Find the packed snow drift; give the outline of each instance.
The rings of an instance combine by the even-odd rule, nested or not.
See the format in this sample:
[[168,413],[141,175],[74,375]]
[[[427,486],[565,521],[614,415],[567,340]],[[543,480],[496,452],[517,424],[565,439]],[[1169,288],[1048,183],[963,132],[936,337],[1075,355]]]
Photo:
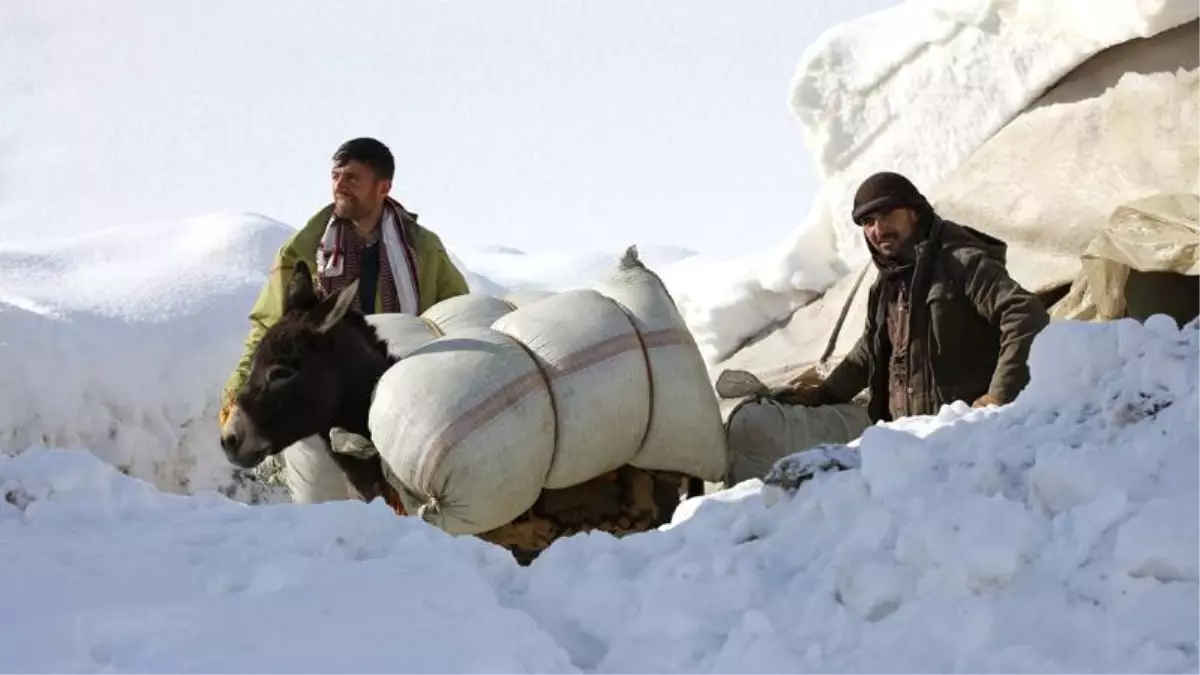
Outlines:
[[1154,319],[1145,326],[1130,320],[1107,324],[1055,324],[1034,345],[1031,386],[1010,407],[979,410],[947,406],[940,415],[872,428],[860,439],[861,469],[818,475],[790,495],[750,480],[733,490],[685,503],[672,528],[617,540],[603,533],[560,540],[528,568],[519,568],[506,551],[470,537],[453,538],[414,518],[396,518],[381,501],[249,507],[213,494],[171,496],[124,475],[87,453],[38,448],[0,461],[0,593],[11,611],[0,641],[0,667],[17,671],[232,671],[781,672],[813,671],[1186,672],[1198,669],[1200,521],[1197,409],[1200,404],[1200,328]]
[[5,374],[0,396],[0,454],[15,454],[34,444],[87,449],[121,470],[171,492],[223,489],[230,493],[241,483],[215,443],[220,384],[239,355],[239,342],[248,329],[246,313],[260,289],[275,252],[291,229],[263,217],[220,214],[182,222],[145,224],[95,232],[53,244],[0,243],[0,368]]
[[710,363],[722,360],[750,337],[787,316],[868,259],[861,234],[849,219],[854,190],[869,174],[882,170],[899,170],[928,194],[988,139],[1055,82],[1102,50],[1138,37],[1149,37],[1198,18],[1200,6],[1190,0],[1098,0],[1094,2],[1022,2],[1018,0],[960,0],[927,2],[912,0],[833,27],[806,49],[792,81],[789,103],[800,122],[823,185],[808,215],[783,243],[762,253],[729,260],[700,285],[680,292],[678,300]]

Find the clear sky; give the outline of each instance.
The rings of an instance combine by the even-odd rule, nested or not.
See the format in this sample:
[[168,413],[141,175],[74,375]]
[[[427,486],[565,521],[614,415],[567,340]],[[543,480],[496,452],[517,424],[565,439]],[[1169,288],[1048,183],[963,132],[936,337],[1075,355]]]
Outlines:
[[218,211],[252,211],[297,225],[328,200],[328,157],[339,142],[355,135],[374,135],[390,145],[399,160],[395,194],[453,245],[500,243],[532,251],[665,243],[710,253],[736,253],[770,246],[801,222],[816,182],[797,122],[787,107],[788,84],[804,48],[828,26],[893,3],[883,0],[812,2],[801,0],[356,0],[352,2],[282,0],[175,2],[0,1],[0,237],[22,239],[76,233],[125,222],[183,218]]

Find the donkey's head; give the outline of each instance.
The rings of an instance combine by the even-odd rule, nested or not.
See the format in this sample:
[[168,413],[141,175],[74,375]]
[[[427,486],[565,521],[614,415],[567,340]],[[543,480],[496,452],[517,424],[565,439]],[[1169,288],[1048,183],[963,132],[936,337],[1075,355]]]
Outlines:
[[357,279],[339,293],[322,300],[317,297],[308,265],[297,263],[286,294],[284,314],[261,338],[254,352],[247,380],[237,395],[235,407],[222,430],[222,446],[231,463],[248,469],[305,437],[326,433],[335,426],[365,435],[367,415],[374,386],[391,362],[386,347],[363,316],[352,307],[358,286]]

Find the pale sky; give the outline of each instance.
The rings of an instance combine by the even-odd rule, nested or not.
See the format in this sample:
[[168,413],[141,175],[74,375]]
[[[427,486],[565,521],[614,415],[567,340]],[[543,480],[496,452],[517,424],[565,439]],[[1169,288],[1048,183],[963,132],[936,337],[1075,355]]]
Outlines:
[[328,157],[339,142],[356,135],[375,135],[390,146],[399,161],[394,194],[452,245],[503,244],[532,251],[672,243],[711,254],[739,253],[773,245],[803,219],[815,188],[815,175],[797,122],[786,105],[790,80],[804,48],[832,24],[895,3],[885,0],[854,0],[842,3],[793,0],[470,0],[240,1],[166,2],[119,0],[104,2],[0,0],[0,232],[5,239],[56,236],[130,222],[183,218],[219,211],[253,211],[296,226],[328,201]]

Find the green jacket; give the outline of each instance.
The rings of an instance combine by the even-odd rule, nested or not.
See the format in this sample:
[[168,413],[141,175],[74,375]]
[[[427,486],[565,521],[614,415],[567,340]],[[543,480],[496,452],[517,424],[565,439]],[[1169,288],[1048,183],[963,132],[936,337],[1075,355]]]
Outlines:
[[[932,234],[921,245],[913,278],[908,353],[912,368],[925,370],[927,387],[909,392],[914,414],[935,414],[941,405],[960,399],[969,405],[977,398],[988,393],[1000,403],[1010,403],[1030,381],[1027,361],[1033,339],[1050,321],[1043,303],[1011,278],[1006,269],[1006,243],[974,229],[933,216]],[[868,292],[866,328],[855,347],[830,374],[822,386],[821,403],[848,402],[866,387],[870,395],[868,411],[872,421],[889,420],[888,393],[888,367],[891,351],[885,323],[885,304],[878,279]]]
[[[268,278],[249,314],[251,327],[242,355],[224,388],[222,409],[220,418],[223,423],[234,398],[248,375],[252,356],[259,340],[282,315],[286,290],[297,261],[305,261],[311,270],[316,268],[316,253],[334,207],[330,204],[318,212],[298,231],[288,239],[278,251]],[[404,215],[403,220],[416,254],[419,291],[419,313],[443,300],[468,293],[469,289],[463,275],[451,261],[438,235],[418,224],[416,215],[401,209]],[[376,311],[382,311],[381,293],[376,292]]]

